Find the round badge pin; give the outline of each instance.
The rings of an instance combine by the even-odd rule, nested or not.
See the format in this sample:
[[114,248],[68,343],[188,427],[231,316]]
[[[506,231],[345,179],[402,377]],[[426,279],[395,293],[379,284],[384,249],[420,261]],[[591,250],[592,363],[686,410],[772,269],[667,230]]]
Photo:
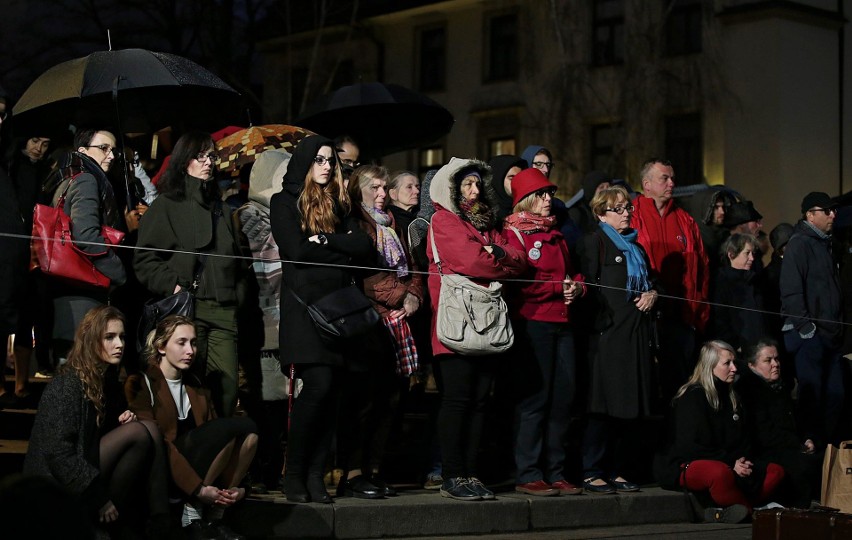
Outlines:
[[541,241],[535,241],[534,244],[534,248],[541,248],[542,246],[543,245]]
[[528,253],[528,255],[529,259],[534,260],[538,260],[541,256],[541,252],[539,249],[534,247],[535,248],[530,249]]
[[623,260],[624,259],[620,256],[616,256],[615,258],[615,262],[617,263],[621,263]]

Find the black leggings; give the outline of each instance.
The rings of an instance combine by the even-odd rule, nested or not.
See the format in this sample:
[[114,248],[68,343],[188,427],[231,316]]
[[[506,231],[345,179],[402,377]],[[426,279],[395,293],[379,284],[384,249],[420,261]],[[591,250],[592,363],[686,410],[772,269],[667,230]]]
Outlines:
[[[226,445],[237,439],[243,439],[250,434],[257,433],[257,427],[254,421],[247,417],[229,417],[227,418],[216,418],[197,427],[179,437],[174,443],[179,452],[183,455],[199,476],[203,479],[207,474],[216,457]],[[233,486],[219,486],[226,488]]]
[[287,448],[285,476],[305,481],[309,473],[322,477],[334,429],[335,413],[335,396],[333,392],[340,368],[328,365],[296,365],[295,375],[303,380],[303,387],[298,397],[294,401],[291,414]]
[[100,461],[100,472],[107,486],[110,499],[119,511],[119,518],[123,523],[134,522],[143,522],[146,516],[145,509],[152,515],[163,515],[168,513],[167,481],[168,476],[164,446],[160,433],[155,423],[145,420],[141,420],[120,425],[110,431],[101,438],[99,447]]

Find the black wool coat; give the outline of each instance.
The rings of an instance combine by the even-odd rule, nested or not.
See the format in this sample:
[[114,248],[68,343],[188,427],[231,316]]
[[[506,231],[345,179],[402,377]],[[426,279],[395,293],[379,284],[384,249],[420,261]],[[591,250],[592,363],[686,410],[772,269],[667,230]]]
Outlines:
[[325,265],[352,265],[367,266],[374,263],[374,253],[370,237],[341,209],[337,210],[339,222],[334,231],[324,231],[328,243],[324,245],[307,240],[315,233],[302,231],[298,200],[314,158],[321,146],[333,144],[328,140],[316,135],[301,140],[289,164],[282,191],[271,197],[270,212],[272,232],[283,261],[283,274],[280,305],[281,320],[279,334],[281,364],[320,364],[343,366],[346,343],[330,344],[323,340],[304,306],[292,295],[294,291],[307,305],[352,283],[354,274],[346,267]]

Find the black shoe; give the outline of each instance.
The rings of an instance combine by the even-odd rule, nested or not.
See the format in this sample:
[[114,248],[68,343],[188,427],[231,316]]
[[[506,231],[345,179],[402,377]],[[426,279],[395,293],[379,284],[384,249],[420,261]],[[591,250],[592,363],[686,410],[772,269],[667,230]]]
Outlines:
[[218,530],[209,527],[203,524],[201,520],[194,520],[189,525],[182,528],[184,536],[187,540],[221,540]]
[[467,478],[459,477],[454,478],[445,479],[440,489],[441,496],[458,500],[469,501],[478,501],[482,500],[482,496],[472,489]]
[[369,481],[378,488],[382,492],[383,496],[388,497],[396,496],[397,492],[394,488],[386,483],[377,476],[374,475],[370,477]]
[[592,483],[597,480],[603,480],[599,477],[591,477],[583,481],[583,486],[586,492],[594,494],[615,494],[617,489],[608,483],[601,485],[596,485]]
[[623,481],[618,481],[614,479],[611,479],[607,482],[618,491],[623,492],[636,492],[640,491],[640,486],[636,483],[625,480]]
[[332,503],[332,499],[325,487],[325,483],[322,475],[309,475],[307,481],[306,485],[309,496],[312,502],[323,504],[328,504]]
[[303,503],[307,503],[311,501],[311,499],[304,482],[300,479],[295,477],[285,477],[284,482],[284,491],[286,498],[289,502]]
[[706,508],[704,515],[705,522],[724,523],[734,524],[743,522],[749,516],[749,510],[745,505],[735,504],[725,508]]
[[348,479],[343,482],[345,496],[367,499],[379,499],[383,498],[383,491],[369,481],[367,479],[364,475],[359,475],[351,479]]
[[221,523],[221,521],[211,521],[206,526],[207,530],[218,534],[217,538],[221,540],[247,540],[246,536],[236,533],[228,527]]
[[474,477],[470,477],[468,480],[468,486],[470,490],[471,490],[482,498],[482,500],[495,500],[496,498],[493,492],[486,487],[478,478]]

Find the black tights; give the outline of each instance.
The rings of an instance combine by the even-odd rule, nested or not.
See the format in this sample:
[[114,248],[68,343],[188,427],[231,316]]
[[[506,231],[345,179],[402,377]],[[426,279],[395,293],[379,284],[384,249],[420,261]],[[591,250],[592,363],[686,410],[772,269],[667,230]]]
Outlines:
[[297,365],[295,371],[296,377],[301,378],[303,382],[302,390],[293,403],[288,437],[285,476],[305,481],[309,474],[322,477],[334,427],[334,395],[333,391],[339,368],[327,365]]
[[168,513],[168,506],[166,458],[161,435],[155,423],[145,420],[140,420],[120,425],[102,437],[100,443],[100,471],[107,485],[110,499],[118,510],[121,523],[144,522],[146,507],[151,515],[164,515]]

